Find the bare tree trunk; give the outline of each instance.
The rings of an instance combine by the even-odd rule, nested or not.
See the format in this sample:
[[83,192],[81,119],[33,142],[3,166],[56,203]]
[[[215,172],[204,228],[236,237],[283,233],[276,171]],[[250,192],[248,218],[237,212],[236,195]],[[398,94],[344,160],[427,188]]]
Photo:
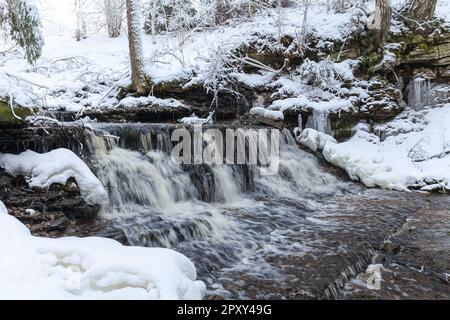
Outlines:
[[87,38],[87,24],[84,10],[83,10],[86,3],[82,0],[75,0],[75,13],[77,25],[75,33],[76,41],[80,41]]
[[144,70],[144,60],[142,44],[142,36],[140,20],[139,4],[139,0],[126,0],[127,8],[127,13],[128,33],[129,45],[131,68],[132,90],[140,95],[148,95],[150,91],[150,81]]
[[227,21],[230,17],[230,9],[231,9],[230,5],[227,0],[216,0],[215,5],[214,11],[215,11],[214,21],[216,25],[219,25]]
[[80,35],[82,34],[81,27],[81,5],[80,0],[76,0],[75,3],[75,9],[77,24],[76,32],[75,37],[76,35],[76,41],[81,41],[82,36]]
[[86,19],[83,17],[82,16],[81,24],[82,28],[81,26],[81,33],[82,39],[86,39],[88,36],[88,32]]
[[418,22],[422,22],[430,20],[433,16],[436,8],[437,0],[410,0],[410,1],[405,8],[404,13],[409,19],[414,20]]
[[389,3],[389,0],[376,0],[376,4],[375,13],[372,21],[369,21],[368,27],[373,31],[375,46],[382,49],[386,43],[388,34],[390,28],[392,17],[392,9]]
[[304,44],[306,37],[306,31],[308,15],[308,11],[312,0],[303,0],[304,11],[303,14],[303,19],[301,32],[301,36],[302,44]]
[[151,33],[152,35],[156,35],[156,13],[157,7],[156,0],[153,0],[152,3],[151,20]]
[[111,38],[115,38],[121,35],[122,23],[124,10],[125,0],[104,0],[104,5],[106,22],[108,33]]

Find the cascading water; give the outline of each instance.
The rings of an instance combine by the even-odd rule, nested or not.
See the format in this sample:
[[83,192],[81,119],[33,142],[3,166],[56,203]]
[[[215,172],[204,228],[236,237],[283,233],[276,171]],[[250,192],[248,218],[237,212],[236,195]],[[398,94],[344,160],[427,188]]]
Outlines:
[[[365,215],[367,210],[359,208],[372,198],[362,194],[353,197],[347,182],[343,182],[322,168],[314,156],[300,149],[288,131],[283,132],[280,145],[280,168],[276,175],[262,175],[256,164],[224,165],[218,164],[184,165],[176,163],[170,156],[172,126],[168,125],[98,125],[96,129],[105,132],[101,135],[90,134],[86,142],[86,148],[94,153],[92,161],[99,177],[110,193],[110,205],[104,209],[104,217],[125,233],[131,245],[168,247],[180,251],[194,261],[202,280],[207,283],[210,293],[216,293],[228,298],[271,298],[296,297],[289,289],[294,286],[321,298],[337,294],[343,272],[349,276],[362,270],[370,255],[372,246],[383,240],[387,227],[394,223],[388,210],[382,206],[373,223]],[[246,151],[260,143],[267,144],[270,139],[259,141],[254,130],[246,130]],[[215,153],[220,151],[214,139],[205,134],[204,145]],[[340,256],[346,254],[355,243],[357,248],[354,258],[341,260]],[[370,232],[379,228],[381,236],[371,236]],[[311,272],[326,276],[311,278]],[[359,220],[365,221],[363,225],[357,224]]]

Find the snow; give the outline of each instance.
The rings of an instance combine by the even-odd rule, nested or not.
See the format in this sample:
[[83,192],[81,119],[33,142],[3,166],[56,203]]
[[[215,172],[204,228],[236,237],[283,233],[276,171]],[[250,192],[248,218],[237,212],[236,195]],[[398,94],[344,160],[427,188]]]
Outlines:
[[272,79],[273,75],[269,73],[264,75],[258,74],[235,73],[231,73],[230,76],[235,78],[238,81],[243,83],[248,86],[252,88],[268,85]]
[[[338,63],[334,62],[328,58],[316,63],[306,58],[302,65],[297,68],[291,77],[281,76],[270,85],[277,91],[272,95],[273,101],[267,109],[273,111],[279,111],[284,112],[290,109],[302,109],[306,111],[320,112],[324,114],[341,111],[347,111],[353,108],[354,102],[364,97],[365,91],[360,88],[357,81],[355,81],[354,70],[358,65],[360,61],[348,59]],[[347,81],[353,81],[353,86],[349,89],[342,87],[342,83]]]
[[[10,92],[20,104],[55,109],[64,109],[80,113],[87,108],[92,108],[117,106],[117,99],[105,99],[104,95],[114,86],[129,79],[129,65],[128,38],[124,35],[114,40],[102,35],[94,35],[77,43],[72,36],[61,36],[47,35],[42,57],[34,67],[29,66],[20,54],[9,54],[4,58],[0,58],[0,98],[8,97]],[[190,79],[195,75],[199,80],[207,75],[218,51],[229,52],[234,49],[256,43],[256,48],[267,46],[277,50],[282,36],[289,36],[296,40],[302,28],[303,7],[299,6],[292,8],[281,8],[281,19],[276,8],[264,11],[247,21],[231,21],[229,25],[197,32],[183,32],[152,36],[142,35],[142,46],[137,51],[143,51],[146,72],[155,84],[171,81]],[[317,47],[330,46],[335,39],[345,39],[352,30],[350,24],[355,18],[355,12],[337,13],[326,10],[326,1],[313,1],[309,10],[306,31],[318,40]],[[333,72],[339,81],[351,79],[355,61],[351,60],[331,64],[328,58],[318,63],[318,69],[333,67]],[[247,75],[232,72],[231,76],[252,87],[270,84],[271,80],[269,75]],[[450,4],[444,0],[439,0],[437,4],[436,15],[450,20]],[[307,88],[312,92],[306,96],[311,99],[314,92],[321,91],[324,96],[330,96],[329,91]],[[19,77],[24,80],[8,79],[9,85],[4,79],[6,72]],[[295,91],[301,92],[300,80],[291,81],[296,87]],[[388,54],[385,62],[394,62]],[[289,80],[282,79],[286,85],[286,91]],[[31,85],[28,80],[41,86]],[[404,0],[394,0],[395,4]],[[367,7],[373,6],[373,0]],[[284,91],[280,87],[279,94]],[[280,20],[282,24],[278,26]]]
[[212,119],[213,113],[210,113],[208,117],[206,118],[200,118],[194,113],[189,117],[185,117],[179,120],[180,123],[187,125],[199,125],[212,123]]
[[347,171],[351,179],[361,182],[369,187],[377,186],[382,188],[405,191],[411,188],[419,188],[425,191],[434,190],[450,189],[450,125],[450,103],[442,107],[423,110],[419,112],[408,110],[389,123],[376,129],[385,131],[386,139],[382,141],[377,135],[366,131],[366,126],[362,126],[350,140],[342,143],[337,143],[331,139],[324,139],[320,133],[309,130],[300,138],[303,144],[314,150],[323,149],[323,154],[327,161]]
[[446,0],[438,0],[436,6],[436,8],[435,15],[440,18],[444,20],[449,24],[450,24],[450,2]]
[[274,120],[284,120],[284,116],[282,112],[280,111],[276,111],[268,110],[264,108],[260,107],[255,107],[250,110],[250,114],[253,115],[257,115],[266,118]]
[[133,97],[129,97],[125,98],[120,101],[119,106],[130,108],[145,106],[156,106],[161,107],[176,108],[183,107],[183,103],[173,98],[165,99],[158,98],[153,96],[147,97],[141,97],[137,98]]
[[308,129],[303,130],[299,137],[297,139],[298,142],[311,150],[315,152],[318,151],[322,151],[325,147],[327,143],[332,143],[336,144],[338,142],[333,138],[326,134],[310,128],[306,128]]
[[4,205],[0,200],[0,253],[2,257],[0,264],[0,299],[201,299],[205,291],[204,283],[196,280],[196,269],[192,262],[183,255],[169,249],[130,247],[126,247],[113,240],[98,238],[72,238],[50,239],[34,237],[26,227],[16,219],[8,214]]
[[290,98],[277,100],[273,102],[269,109],[276,110],[285,111],[292,108],[301,108],[307,110],[316,110],[329,111],[348,110],[353,107],[353,105],[350,99],[344,99],[334,98],[328,101],[313,101],[309,100],[306,96],[302,96],[297,98]]
[[54,183],[65,184],[69,178],[74,178],[78,184],[82,196],[87,203],[94,204],[106,204],[108,201],[108,195],[105,189],[101,183],[91,171],[86,164],[71,151],[66,149],[57,149],[47,153],[41,154],[28,150],[19,155],[5,154],[0,154],[0,167],[4,169],[8,173],[15,176],[20,175],[26,176],[30,187],[48,188]]

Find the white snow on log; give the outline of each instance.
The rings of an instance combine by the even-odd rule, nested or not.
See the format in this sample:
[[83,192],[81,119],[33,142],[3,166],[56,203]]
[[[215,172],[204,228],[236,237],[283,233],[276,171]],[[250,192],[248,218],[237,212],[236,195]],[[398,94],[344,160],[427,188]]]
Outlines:
[[277,110],[284,111],[294,108],[300,108],[306,110],[318,110],[329,111],[350,110],[353,106],[352,102],[348,99],[344,99],[334,98],[328,101],[311,101],[308,97],[304,96],[293,98],[289,98],[277,100],[273,102],[269,109],[273,110]]
[[262,116],[262,117],[274,120],[278,120],[280,121],[284,120],[284,116],[283,112],[279,111],[268,110],[261,107],[255,107],[251,109],[250,112],[251,115],[255,115]]
[[108,202],[108,195],[102,184],[83,161],[71,151],[66,149],[58,149],[47,153],[41,154],[28,150],[19,155],[5,154],[0,154],[0,167],[5,169],[6,172],[15,176],[21,175],[26,176],[30,187],[48,188],[54,183],[65,184],[69,178],[74,178],[78,184],[82,196],[87,203],[94,204],[104,204]]
[[171,98],[167,99],[163,99],[152,96],[148,97],[141,97],[137,98],[133,97],[127,97],[120,101],[119,106],[128,108],[132,108],[144,106],[152,106],[163,107],[176,108],[183,107],[183,103],[175,99]]
[[126,247],[113,240],[101,238],[72,238],[50,239],[33,237],[28,229],[15,218],[8,214],[4,205],[0,200],[0,253],[2,257],[0,265],[0,299],[201,299],[205,291],[204,283],[196,280],[196,268],[190,260],[180,253],[167,249],[154,248]]
[[187,125],[195,125],[210,124],[212,123],[212,119],[213,113],[210,113],[208,117],[206,118],[200,118],[193,113],[190,117],[185,117],[179,120],[179,124],[180,123]]

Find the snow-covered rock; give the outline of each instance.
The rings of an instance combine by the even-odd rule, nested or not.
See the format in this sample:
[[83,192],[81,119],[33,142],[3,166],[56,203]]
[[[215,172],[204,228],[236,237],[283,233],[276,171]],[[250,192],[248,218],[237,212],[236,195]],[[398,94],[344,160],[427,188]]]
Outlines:
[[193,114],[189,117],[185,117],[179,120],[180,123],[187,125],[199,125],[208,124],[212,123],[212,119],[213,113],[210,113],[208,117],[206,118],[200,118],[194,114]]
[[108,202],[108,195],[102,184],[83,161],[71,151],[66,149],[57,149],[47,153],[41,154],[28,150],[19,155],[5,154],[0,154],[0,167],[4,169],[8,173],[15,176],[20,175],[26,176],[30,187],[48,188],[54,183],[65,184],[69,178],[74,178],[79,186],[81,194],[85,201],[90,204],[104,204]]
[[[360,181],[369,187],[378,186],[384,188],[398,190],[407,190],[413,187],[421,187],[423,191],[450,189],[450,103],[440,108],[428,109],[419,113],[410,111],[406,112],[386,125],[386,139],[381,141],[376,135],[360,130],[348,141],[341,143],[325,143],[323,153],[327,161],[346,170],[349,175],[353,180]],[[408,121],[408,118],[413,118],[413,121]],[[420,125],[416,121],[421,121]]]
[[201,299],[205,291],[204,283],[196,280],[196,269],[192,262],[183,255],[172,250],[155,248],[126,247],[113,240],[98,238],[73,238],[51,239],[33,237],[25,226],[7,213],[5,206],[0,200],[0,254],[2,258],[0,262],[0,299]]
[[326,134],[313,129],[305,129],[299,136],[297,139],[299,143],[307,147],[313,151],[322,151],[325,147],[327,143],[329,143],[336,144],[337,142],[334,138]]

